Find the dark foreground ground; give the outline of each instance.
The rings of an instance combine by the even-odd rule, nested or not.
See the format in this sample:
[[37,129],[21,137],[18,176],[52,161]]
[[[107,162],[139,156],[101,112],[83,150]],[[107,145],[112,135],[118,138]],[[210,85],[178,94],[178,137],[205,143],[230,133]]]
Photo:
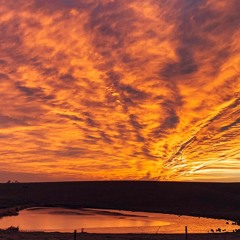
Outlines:
[[98,182],[77,182],[43,183],[10,183],[0,184],[0,215],[8,215],[15,214],[21,207],[36,206],[45,206],[80,207],[100,208],[155,212],[168,213],[172,213],[180,215],[188,215],[208,217],[228,219],[236,221],[240,220],[240,183],[203,183],[169,182],[155,182],[133,181],[100,181]]
[[[77,234],[77,240],[186,240],[185,235],[181,234],[125,234]],[[73,234],[67,233],[46,233],[36,232],[14,233],[0,232],[0,240],[74,240]],[[220,233],[216,234],[210,233],[208,234],[192,234],[188,235],[188,240],[240,240],[240,233]]]

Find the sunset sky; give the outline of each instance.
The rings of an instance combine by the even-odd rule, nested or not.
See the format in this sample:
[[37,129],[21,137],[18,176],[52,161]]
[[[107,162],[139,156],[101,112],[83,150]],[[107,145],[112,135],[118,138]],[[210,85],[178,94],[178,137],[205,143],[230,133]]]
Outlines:
[[240,5],[238,0],[53,0],[0,0],[0,183],[8,180],[29,181],[103,180],[215,181],[240,181]]

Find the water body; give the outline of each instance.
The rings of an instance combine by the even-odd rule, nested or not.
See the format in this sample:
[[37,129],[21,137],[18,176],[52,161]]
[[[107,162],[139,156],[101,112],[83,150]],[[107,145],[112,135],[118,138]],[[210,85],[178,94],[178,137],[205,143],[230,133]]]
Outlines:
[[186,225],[188,227],[189,233],[204,233],[211,232],[211,229],[215,231],[219,228],[230,232],[238,227],[229,222],[222,220],[183,216],[169,214],[151,213],[110,210],[96,209],[76,209],[54,208],[30,208],[20,211],[18,216],[5,217],[0,219],[0,228],[5,229],[11,226],[19,226],[21,231],[43,231],[50,232],[54,231],[63,232],[71,232],[75,229],[81,231],[92,233],[183,233]]

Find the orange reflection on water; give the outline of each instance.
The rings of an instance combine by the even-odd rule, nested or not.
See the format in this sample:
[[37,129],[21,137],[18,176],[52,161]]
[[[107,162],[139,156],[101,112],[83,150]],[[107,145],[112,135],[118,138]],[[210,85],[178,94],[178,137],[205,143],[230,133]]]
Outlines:
[[5,217],[0,220],[0,228],[6,228],[10,226],[19,226],[20,230],[27,231],[48,231],[71,232],[76,229],[80,232],[83,228],[85,232],[102,233],[155,233],[156,231],[160,233],[183,233],[185,226],[188,226],[189,232],[196,233],[210,232],[210,230],[219,228],[229,231],[236,229],[236,226],[230,224],[226,224],[226,220],[221,220],[193,217],[172,215],[168,214],[137,212],[111,210],[91,209],[79,209],[81,210],[74,209],[52,208],[36,208],[32,209],[22,210],[18,216],[9,217]]

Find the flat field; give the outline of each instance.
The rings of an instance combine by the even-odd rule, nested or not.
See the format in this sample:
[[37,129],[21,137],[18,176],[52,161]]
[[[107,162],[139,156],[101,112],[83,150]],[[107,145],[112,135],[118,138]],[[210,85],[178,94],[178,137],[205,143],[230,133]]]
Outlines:
[[[123,234],[77,234],[77,240],[186,240],[185,235],[181,234]],[[0,232],[0,240],[74,240],[73,234],[69,233],[55,233],[33,232],[25,232],[14,233]],[[236,240],[240,239],[240,233],[220,233],[216,234],[210,233],[208,234],[192,234],[188,235],[188,240]]]
[[[184,215],[208,217],[228,219],[236,221],[240,219],[240,183],[206,183],[184,182],[155,182],[133,181],[95,181],[91,182],[71,182],[37,183],[8,183],[0,184],[0,207],[2,213],[8,211],[7,216],[12,210],[12,213],[22,207],[33,206],[56,206],[76,208],[83,207],[112,209],[169,213]],[[6,208],[10,208],[9,212]]]
[[[133,181],[100,181],[98,182],[68,182],[46,183],[8,183],[0,184],[0,216],[13,215],[18,214],[18,211],[27,207],[38,207],[47,206],[51,207],[84,208],[94,208],[141,211],[167,213],[181,215],[198,216],[205,217],[220,218],[235,221],[239,223],[240,217],[240,183],[201,183],[179,182],[155,182]],[[79,233],[76,240],[140,240],[144,239],[153,240],[185,240],[185,235],[181,234],[95,234]],[[73,233],[55,233],[33,232],[22,232],[0,231],[0,240],[68,240],[73,239]],[[219,233],[197,234],[189,234],[189,240],[235,240],[240,239],[240,232],[236,233]]]

